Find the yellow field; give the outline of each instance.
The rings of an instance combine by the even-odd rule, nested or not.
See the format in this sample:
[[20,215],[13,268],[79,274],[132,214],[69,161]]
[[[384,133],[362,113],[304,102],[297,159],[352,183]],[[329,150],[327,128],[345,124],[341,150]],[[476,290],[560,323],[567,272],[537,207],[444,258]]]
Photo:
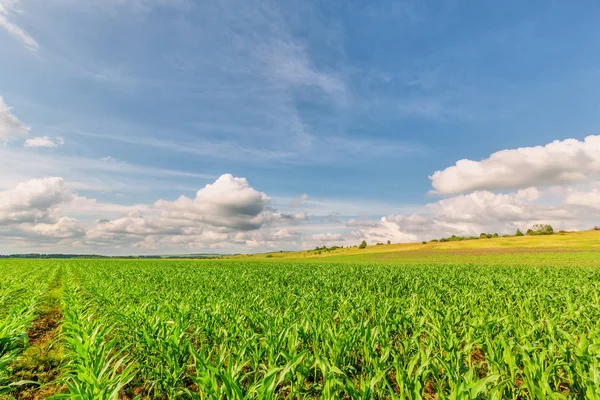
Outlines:
[[450,242],[410,243],[383,245],[370,245],[362,250],[357,247],[339,249],[331,251],[319,251],[311,250],[296,252],[277,252],[261,254],[235,256],[232,258],[283,260],[309,260],[366,262],[370,261],[385,262],[428,262],[445,263],[466,262],[478,264],[510,264],[519,263],[557,265],[600,265],[600,231],[590,230],[579,232],[570,232],[544,236],[503,237]]

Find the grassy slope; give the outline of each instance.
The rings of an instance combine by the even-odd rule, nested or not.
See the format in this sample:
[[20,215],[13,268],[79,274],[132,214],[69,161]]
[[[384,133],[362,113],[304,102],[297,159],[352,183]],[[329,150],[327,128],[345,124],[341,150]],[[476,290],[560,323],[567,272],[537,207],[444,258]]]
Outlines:
[[342,262],[414,262],[496,264],[584,265],[600,265],[600,231],[584,231],[544,236],[505,237],[454,242],[432,243],[413,243],[371,246],[364,249],[351,248],[319,253],[313,250],[309,251],[282,253],[272,253],[268,258],[266,254],[233,257],[235,258],[262,260],[281,260]]

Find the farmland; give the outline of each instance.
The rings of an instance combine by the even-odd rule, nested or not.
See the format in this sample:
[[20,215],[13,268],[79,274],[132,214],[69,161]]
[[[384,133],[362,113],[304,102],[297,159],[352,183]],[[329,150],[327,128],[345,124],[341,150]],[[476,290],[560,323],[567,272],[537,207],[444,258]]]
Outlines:
[[[501,247],[497,242],[443,244],[445,248],[429,249],[417,246],[408,252],[393,246],[376,252],[370,245],[362,255],[354,250],[325,257],[298,252],[277,258],[244,257],[220,260],[0,260],[0,392],[4,398],[64,398],[87,399],[163,398],[206,399],[346,398],[350,399],[421,398],[441,399],[600,398],[600,272],[594,247],[565,244],[561,251],[525,246]],[[468,249],[467,247],[493,243],[504,251]],[[57,320],[45,328],[39,322]]]

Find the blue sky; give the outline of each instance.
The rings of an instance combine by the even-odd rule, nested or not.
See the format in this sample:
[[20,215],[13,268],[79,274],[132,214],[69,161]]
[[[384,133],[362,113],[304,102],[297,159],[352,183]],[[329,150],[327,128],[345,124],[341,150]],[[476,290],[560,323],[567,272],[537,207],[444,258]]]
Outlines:
[[[274,214],[306,213],[289,225],[271,219],[253,230],[228,228],[226,239],[206,249],[261,251],[273,247],[300,248],[326,240],[350,244],[363,237],[372,239],[419,240],[427,235],[404,229],[410,225],[399,221],[388,234],[382,226],[400,218],[436,218],[434,208],[451,195],[476,195],[483,189],[498,197],[530,188],[543,191],[534,204],[565,211],[566,192],[595,190],[596,170],[580,172],[586,177],[572,182],[560,175],[567,164],[551,165],[523,185],[482,184],[469,190],[430,193],[436,184],[429,177],[466,158],[478,162],[499,151],[547,145],[556,140],[575,139],[592,158],[596,153],[583,138],[597,134],[600,121],[600,26],[600,5],[592,1],[580,1],[576,7],[561,1],[408,2],[120,0],[0,0],[0,91],[6,128],[0,127],[0,188],[7,200],[18,185],[45,178],[61,178],[60,189],[100,207],[53,204],[23,226],[13,223],[2,232],[0,251],[42,248],[113,252],[182,250],[173,244],[189,233],[156,230],[150,235],[124,228],[124,249],[88,240],[93,221],[118,221],[134,210],[145,210],[138,223],[167,224],[154,204],[158,200],[174,202],[182,195],[194,199],[196,192],[225,174],[246,179],[251,189],[269,195],[265,206]],[[494,224],[465,227],[443,221],[443,231],[431,230],[431,235],[482,228],[510,229],[538,218],[522,219],[496,218]],[[73,237],[28,236],[38,223],[54,226],[66,217],[79,227]],[[203,250],[199,234],[226,228],[201,220],[194,228],[194,245]],[[296,239],[279,242],[268,238],[284,230]],[[558,223],[574,227],[581,223],[578,215]],[[158,238],[149,248],[135,246],[150,236]],[[228,180],[223,188],[244,187],[239,181]],[[251,247],[248,239],[234,239],[234,235],[254,235]]]

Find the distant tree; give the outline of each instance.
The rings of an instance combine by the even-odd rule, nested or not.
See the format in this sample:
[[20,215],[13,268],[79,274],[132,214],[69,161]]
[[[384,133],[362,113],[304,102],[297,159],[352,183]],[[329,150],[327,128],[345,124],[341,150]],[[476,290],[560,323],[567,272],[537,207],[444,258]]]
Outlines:
[[547,224],[534,224],[531,228],[527,230],[527,235],[550,235],[554,233],[554,230],[551,225]]
[[488,234],[486,233],[481,233],[479,237],[482,238],[487,238],[488,236]]
[[390,245],[391,243],[391,241],[389,240],[387,240],[387,244]]
[[516,234],[515,232],[515,236],[524,236],[524,235],[520,229],[517,229]]
[[361,249],[363,249],[367,247],[367,243],[364,239],[358,247]]
[[422,241],[422,244],[427,244],[427,241]]

